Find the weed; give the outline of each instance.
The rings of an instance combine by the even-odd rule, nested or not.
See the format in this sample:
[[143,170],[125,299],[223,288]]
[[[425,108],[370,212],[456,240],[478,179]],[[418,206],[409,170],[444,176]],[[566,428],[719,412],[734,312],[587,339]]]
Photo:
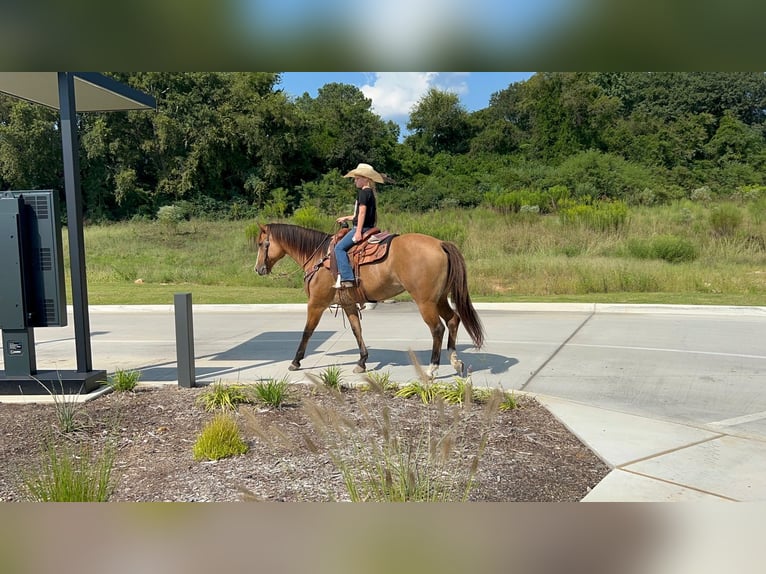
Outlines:
[[216,381],[203,393],[197,397],[196,403],[201,406],[207,411],[211,411],[216,409],[229,410],[235,409],[238,404],[250,402],[243,385],[226,385],[220,381]]
[[194,460],[218,460],[228,457],[243,454],[248,451],[248,446],[241,437],[237,423],[232,416],[226,413],[219,413],[202,430],[193,447]]
[[286,377],[278,380],[274,379],[261,380],[255,383],[252,388],[256,401],[268,407],[275,408],[280,408],[286,401],[289,397],[289,389],[288,380]]
[[141,372],[136,370],[126,371],[118,368],[110,378],[109,383],[115,391],[119,392],[130,391],[134,390],[137,385],[141,375]]
[[85,446],[78,449],[68,445],[56,446],[52,441],[47,441],[43,459],[36,475],[25,477],[24,484],[32,500],[40,502],[106,502],[112,491],[112,472],[116,450],[111,446],[106,446],[100,455],[93,455]]

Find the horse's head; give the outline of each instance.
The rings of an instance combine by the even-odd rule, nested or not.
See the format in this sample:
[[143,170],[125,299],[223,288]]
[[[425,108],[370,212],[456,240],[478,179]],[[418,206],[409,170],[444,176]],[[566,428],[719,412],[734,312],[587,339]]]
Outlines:
[[258,254],[254,269],[260,275],[266,275],[270,273],[272,266],[286,254],[277,240],[275,241],[268,226],[259,225],[260,229],[257,242]]

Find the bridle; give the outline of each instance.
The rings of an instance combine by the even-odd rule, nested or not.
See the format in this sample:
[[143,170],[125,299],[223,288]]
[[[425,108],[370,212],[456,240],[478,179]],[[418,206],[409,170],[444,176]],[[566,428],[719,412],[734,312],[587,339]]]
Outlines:
[[[330,237],[329,237],[317,246],[314,250],[306,259],[301,266],[304,272],[304,280],[309,280],[322,264],[324,259],[310,269],[305,269],[309,263],[319,251]],[[268,233],[264,241],[259,246],[259,248],[263,249],[263,261],[261,266],[265,273],[269,273],[270,269],[269,260],[268,249],[270,245],[270,233]]]
[[269,258],[268,251],[270,244],[270,234],[266,234],[266,238],[260,246],[263,250],[264,255],[263,260],[262,267],[267,274],[269,270]]

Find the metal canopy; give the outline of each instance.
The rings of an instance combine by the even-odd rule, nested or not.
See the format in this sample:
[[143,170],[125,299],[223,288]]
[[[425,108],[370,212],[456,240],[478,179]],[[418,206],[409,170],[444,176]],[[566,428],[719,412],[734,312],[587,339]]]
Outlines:
[[[98,73],[86,72],[76,72],[72,74],[74,82],[76,112],[90,112],[136,110],[144,110],[157,108],[153,97]],[[60,110],[58,72],[0,72],[0,92],[55,109]]]

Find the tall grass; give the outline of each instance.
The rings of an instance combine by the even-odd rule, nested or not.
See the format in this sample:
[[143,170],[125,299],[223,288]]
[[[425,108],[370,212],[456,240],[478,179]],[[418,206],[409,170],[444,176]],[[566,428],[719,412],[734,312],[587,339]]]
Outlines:
[[[458,243],[466,258],[471,295],[476,300],[589,300],[677,302],[708,302],[761,305],[766,295],[766,280],[761,272],[766,265],[766,211],[756,199],[746,204],[683,200],[668,205],[648,206],[612,207],[602,213],[572,211],[570,219],[584,218],[582,224],[574,224],[558,213],[544,214],[526,211],[504,213],[484,207],[467,210],[445,209],[423,214],[381,213],[378,226],[396,233],[420,232]],[[91,303],[168,303],[180,288],[194,291],[195,303],[252,303],[305,302],[302,269],[286,257],[268,277],[259,277],[252,271],[256,256],[244,231],[256,221],[180,221],[172,233],[155,222],[135,222],[86,227],[85,233]],[[646,258],[647,251],[635,252],[637,245],[652,246],[666,257]],[[673,237],[672,242],[656,238]],[[692,258],[690,244],[697,256]]]
[[31,499],[40,502],[106,502],[113,491],[112,475],[115,453],[113,446],[107,445],[101,453],[93,453],[85,447],[75,447],[68,444],[55,445],[52,441],[48,441],[45,446],[42,459],[38,469],[24,477],[24,484]]
[[[349,497],[354,502],[451,502],[467,500],[487,443],[489,428],[499,409],[498,395],[494,395],[485,406],[481,422],[466,417],[462,407],[447,408],[443,401],[436,406],[421,404],[416,415],[410,415],[406,421],[394,420],[386,405],[378,413],[359,405],[359,421],[348,420],[331,407],[308,401],[304,408],[317,435],[323,439],[333,462],[339,470]],[[464,429],[469,425],[483,424],[479,438],[473,442],[462,439],[468,434]],[[344,400],[341,394],[337,394],[338,400]]]

